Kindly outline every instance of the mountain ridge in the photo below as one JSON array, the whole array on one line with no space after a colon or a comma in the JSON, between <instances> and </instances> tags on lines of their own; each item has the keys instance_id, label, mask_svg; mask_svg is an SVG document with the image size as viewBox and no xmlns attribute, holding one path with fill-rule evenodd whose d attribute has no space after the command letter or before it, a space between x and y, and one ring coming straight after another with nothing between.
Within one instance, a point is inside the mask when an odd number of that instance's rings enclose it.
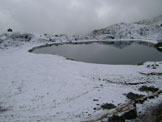
<instances>
[{"instance_id":1,"label":"mountain ridge","mask_svg":"<svg viewBox=\"0 0 162 122\"><path fill-rule=\"evenodd\" d=\"M4 48L12 46L16 47L22 45L27 42L37 43L38 42L48 43L59 42L87 41L95 41L116 40L145 40L157 43L159 42L162 43L162 16L161 16L148 20L139 21L134 23L120 23L112 25L109 26L105 28L92 31L90 34L84 35L75 35L69 36L65 34L56 35L46 34L25 33L19 32L9 32L1 34L0 35L0 48L4 49Z\"/></svg>"},{"instance_id":2,"label":"mountain ridge","mask_svg":"<svg viewBox=\"0 0 162 122\"><path fill-rule=\"evenodd\" d=\"M139 21L134 23L120 23L108 26L108 27L92 31L90 35L97 39L103 40L106 39L144 39L153 40L162 41L162 16L160 16L152 19Z\"/></svg>"}]
</instances>

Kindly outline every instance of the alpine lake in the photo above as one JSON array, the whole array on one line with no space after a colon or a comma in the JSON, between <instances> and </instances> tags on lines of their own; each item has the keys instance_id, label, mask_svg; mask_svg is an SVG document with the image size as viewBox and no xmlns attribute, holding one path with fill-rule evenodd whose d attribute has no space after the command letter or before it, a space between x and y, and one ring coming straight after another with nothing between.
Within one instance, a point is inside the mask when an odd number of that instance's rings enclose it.
<instances>
[{"instance_id":1,"label":"alpine lake","mask_svg":"<svg viewBox=\"0 0 162 122\"><path fill-rule=\"evenodd\" d=\"M155 44L149 42L137 41L93 41L88 42L69 42L63 43L47 44L42 46L36 47L28 51L30 52L38 54L48 54L57 55L65 57L67 59L84 62L102 64L108 64L129 65L133 65L149 61L162 61L162 48L157 47Z\"/></svg>"}]
</instances>

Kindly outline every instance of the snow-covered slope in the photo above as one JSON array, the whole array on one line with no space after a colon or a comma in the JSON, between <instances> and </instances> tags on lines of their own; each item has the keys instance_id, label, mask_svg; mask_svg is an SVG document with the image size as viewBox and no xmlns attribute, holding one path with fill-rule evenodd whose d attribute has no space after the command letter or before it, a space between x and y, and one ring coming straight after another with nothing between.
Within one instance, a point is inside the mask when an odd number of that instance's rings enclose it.
<instances>
[{"instance_id":1,"label":"snow-covered slope","mask_svg":"<svg viewBox=\"0 0 162 122\"><path fill-rule=\"evenodd\" d=\"M109 26L105 28L98 30L94 30L90 35L99 40L114 39L137 39L152 40L161 41L162 39L162 16L159 17L155 18L151 20L146 20L135 23L121 23Z\"/></svg>"},{"instance_id":2,"label":"snow-covered slope","mask_svg":"<svg viewBox=\"0 0 162 122\"><path fill-rule=\"evenodd\" d=\"M154 41L155 43L160 42L162 42L162 16L149 20L145 20L134 23L121 23L109 26L105 28L97 30L95 30L91 33L87 35L77 35L69 36L65 34L56 35L44 34L24 33L17 32L13 32L5 33L0 35L0 48L6 48L9 46L18 46L22 45L27 42L27 43L32 42L32 43L43 42L47 43L52 42L70 42L74 41L97 40L108 40L112 39L117 40L141 40Z\"/></svg>"},{"instance_id":3,"label":"snow-covered slope","mask_svg":"<svg viewBox=\"0 0 162 122\"><path fill-rule=\"evenodd\" d=\"M94 38L90 36L87 35L83 36L79 35L75 35L69 36L65 34L56 35L46 34L27 33L17 32L8 32L6 33L0 34L0 49L5 49L11 47L17 47L25 44L34 43L40 43L45 44L45 43L64 42L80 41L87 40L94 40Z\"/></svg>"},{"instance_id":4,"label":"snow-covered slope","mask_svg":"<svg viewBox=\"0 0 162 122\"><path fill-rule=\"evenodd\" d=\"M148 19L136 22L134 23L139 24L152 25L162 25L162 15L157 17L156 17L152 19Z\"/></svg>"}]
</instances>

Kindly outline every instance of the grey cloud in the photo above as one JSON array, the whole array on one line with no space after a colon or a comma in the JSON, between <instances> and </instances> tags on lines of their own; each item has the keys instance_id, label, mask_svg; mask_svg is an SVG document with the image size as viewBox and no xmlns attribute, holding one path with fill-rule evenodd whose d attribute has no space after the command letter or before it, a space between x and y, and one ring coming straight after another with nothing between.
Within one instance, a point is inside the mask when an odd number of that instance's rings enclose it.
<instances>
[{"instance_id":1,"label":"grey cloud","mask_svg":"<svg viewBox=\"0 0 162 122\"><path fill-rule=\"evenodd\" d=\"M114 24L120 22L131 22L147 18L151 18L162 14L162 0L0 0L0 32L4 32L8 28L10 27L17 31L33 32L40 33L49 33L54 34L58 33L77 34L84 34L89 32L95 29L105 27L109 25Z\"/></svg>"}]
</instances>

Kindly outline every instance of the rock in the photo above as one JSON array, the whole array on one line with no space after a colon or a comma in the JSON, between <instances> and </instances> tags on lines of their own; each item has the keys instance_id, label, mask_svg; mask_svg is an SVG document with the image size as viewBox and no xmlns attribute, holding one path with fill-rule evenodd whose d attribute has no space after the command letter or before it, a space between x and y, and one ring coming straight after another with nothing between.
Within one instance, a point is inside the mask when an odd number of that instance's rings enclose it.
<instances>
[{"instance_id":1,"label":"rock","mask_svg":"<svg viewBox=\"0 0 162 122\"><path fill-rule=\"evenodd\" d=\"M117 107L113 104L109 103L104 103L106 104L102 104L101 107L101 108L106 109L112 109Z\"/></svg>"},{"instance_id":2,"label":"rock","mask_svg":"<svg viewBox=\"0 0 162 122\"><path fill-rule=\"evenodd\" d=\"M126 95L128 99L134 100L144 97L144 95L137 94L130 92Z\"/></svg>"},{"instance_id":3,"label":"rock","mask_svg":"<svg viewBox=\"0 0 162 122\"><path fill-rule=\"evenodd\" d=\"M144 91L148 92L149 91L154 93L155 92L159 90L159 89L152 86L148 87L149 86L143 86L139 88L139 91Z\"/></svg>"},{"instance_id":4,"label":"rock","mask_svg":"<svg viewBox=\"0 0 162 122\"><path fill-rule=\"evenodd\" d=\"M137 117L137 112L135 108L134 109L127 112L122 115L122 117L126 120L130 120L138 118Z\"/></svg>"},{"instance_id":5,"label":"rock","mask_svg":"<svg viewBox=\"0 0 162 122\"><path fill-rule=\"evenodd\" d=\"M114 115L113 116L109 118L108 122L125 122L124 118L120 116Z\"/></svg>"},{"instance_id":6,"label":"rock","mask_svg":"<svg viewBox=\"0 0 162 122\"><path fill-rule=\"evenodd\" d=\"M0 113L6 112L8 109L4 108L1 106L0 107Z\"/></svg>"},{"instance_id":7,"label":"rock","mask_svg":"<svg viewBox=\"0 0 162 122\"><path fill-rule=\"evenodd\" d=\"M93 101L99 101L99 99L93 99Z\"/></svg>"},{"instance_id":8,"label":"rock","mask_svg":"<svg viewBox=\"0 0 162 122\"><path fill-rule=\"evenodd\" d=\"M137 118L137 113L136 108L133 109L127 112L120 116L116 115L112 115L114 116L108 118L108 122L125 122L125 120L132 120Z\"/></svg>"},{"instance_id":9,"label":"rock","mask_svg":"<svg viewBox=\"0 0 162 122\"><path fill-rule=\"evenodd\" d=\"M12 32L14 31L10 28L6 31L8 32Z\"/></svg>"}]
</instances>

